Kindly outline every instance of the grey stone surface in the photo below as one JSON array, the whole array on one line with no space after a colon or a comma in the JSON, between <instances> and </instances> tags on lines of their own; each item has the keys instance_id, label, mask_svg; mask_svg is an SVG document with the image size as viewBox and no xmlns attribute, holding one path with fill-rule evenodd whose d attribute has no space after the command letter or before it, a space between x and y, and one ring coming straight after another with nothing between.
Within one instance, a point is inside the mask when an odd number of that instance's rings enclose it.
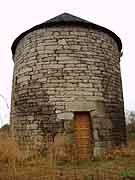
<instances>
[{"instance_id":1,"label":"grey stone surface","mask_svg":"<svg viewBox=\"0 0 135 180\"><path fill-rule=\"evenodd\" d=\"M73 120L74 115L73 112L63 112L65 113L61 113L57 114L57 119L63 120L61 119L66 120Z\"/></svg>"}]
</instances>

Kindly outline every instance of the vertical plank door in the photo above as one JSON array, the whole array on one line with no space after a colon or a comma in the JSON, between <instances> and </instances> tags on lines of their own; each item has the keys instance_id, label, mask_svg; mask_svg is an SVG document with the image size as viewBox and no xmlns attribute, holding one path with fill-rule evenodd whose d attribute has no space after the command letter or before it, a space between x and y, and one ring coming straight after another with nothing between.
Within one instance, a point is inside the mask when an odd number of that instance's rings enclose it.
<instances>
[{"instance_id":1,"label":"vertical plank door","mask_svg":"<svg viewBox=\"0 0 135 180\"><path fill-rule=\"evenodd\" d=\"M89 112L75 112L74 115L74 128L75 142L77 147L77 151L79 159L82 160L89 159L92 151L91 148L92 148L91 146L92 138L91 133L92 135L91 128L92 130L91 125L90 116Z\"/></svg>"}]
</instances>

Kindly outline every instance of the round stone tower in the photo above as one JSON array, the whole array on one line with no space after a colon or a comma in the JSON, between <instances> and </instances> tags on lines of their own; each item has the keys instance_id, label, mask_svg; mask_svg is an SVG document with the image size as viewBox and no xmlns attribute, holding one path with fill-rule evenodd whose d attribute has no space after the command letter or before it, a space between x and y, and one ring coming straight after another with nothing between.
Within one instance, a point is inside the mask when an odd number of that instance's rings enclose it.
<instances>
[{"instance_id":1,"label":"round stone tower","mask_svg":"<svg viewBox=\"0 0 135 180\"><path fill-rule=\"evenodd\" d=\"M22 149L29 152L33 146L38 146L41 152L46 152L49 145L55 143L59 137L65 137L64 143L73 144L77 145L78 154L81 159L86 159L93 155L97 156L109 148L126 144L126 133L123 98L120 67L120 61L122 45L118 36L111 31L105 28L69 14L65 13L36 26L21 34L14 42L12 46L14 65L11 108L11 121L12 133Z\"/></svg>"}]
</instances>

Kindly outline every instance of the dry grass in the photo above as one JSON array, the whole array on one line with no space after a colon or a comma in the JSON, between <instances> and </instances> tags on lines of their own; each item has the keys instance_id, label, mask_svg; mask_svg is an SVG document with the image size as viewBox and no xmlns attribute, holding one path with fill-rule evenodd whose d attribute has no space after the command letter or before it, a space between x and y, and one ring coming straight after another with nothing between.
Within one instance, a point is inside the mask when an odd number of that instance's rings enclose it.
<instances>
[{"instance_id":1,"label":"dry grass","mask_svg":"<svg viewBox=\"0 0 135 180\"><path fill-rule=\"evenodd\" d=\"M1 132L0 135L0 162L7 162L9 163L15 161L20 161L22 160L22 156L21 151L20 151L18 146L13 138L11 138L8 134L4 133Z\"/></svg>"},{"instance_id":2,"label":"dry grass","mask_svg":"<svg viewBox=\"0 0 135 180\"><path fill-rule=\"evenodd\" d=\"M130 171L135 172L135 139L130 140L127 148L123 148L121 149L117 148L105 154L100 160L86 161L77 161L75 160L77 156L76 150L75 146L71 146L65 145L64 146L56 144L50 146L49 150L49 154L47 158L41 157L39 153L35 150L32 157L28 160L24 160L23 153L20 151L18 146L13 139L4 133L0 133L0 180L46 180L69 180L67 179L74 180L91 180L92 178L95 180L99 179L100 180L107 180L112 179L116 180L121 178L118 174L124 176L128 176Z\"/></svg>"}]
</instances>

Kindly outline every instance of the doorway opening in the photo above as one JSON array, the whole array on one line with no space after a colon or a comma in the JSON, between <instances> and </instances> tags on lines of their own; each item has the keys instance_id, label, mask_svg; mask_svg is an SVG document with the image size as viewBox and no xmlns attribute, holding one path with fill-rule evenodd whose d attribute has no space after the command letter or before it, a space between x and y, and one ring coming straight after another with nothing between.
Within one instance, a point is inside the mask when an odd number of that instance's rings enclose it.
<instances>
[{"instance_id":1,"label":"doorway opening","mask_svg":"<svg viewBox=\"0 0 135 180\"><path fill-rule=\"evenodd\" d=\"M75 141L77 148L78 158L81 160L89 159L91 157L92 153L92 125L91 121L90 114L89 112L74 112L74 135Z\"/></svg>"}]
</instances>

